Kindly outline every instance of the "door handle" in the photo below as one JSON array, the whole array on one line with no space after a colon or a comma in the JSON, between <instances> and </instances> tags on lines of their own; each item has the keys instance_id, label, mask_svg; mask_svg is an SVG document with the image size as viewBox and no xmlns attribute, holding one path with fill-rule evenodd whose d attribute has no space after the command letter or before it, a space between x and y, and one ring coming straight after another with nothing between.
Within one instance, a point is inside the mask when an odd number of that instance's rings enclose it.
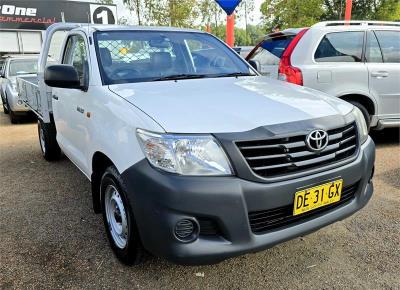
<instances>
[{"instance_id":1,"label":"door handle","mask_svg":"<svg viewBox=\"0 0 400 290\"><path fill-rule=\"evenodd\" d=\"M389 76L389 73L386 71L375 71L377 72L372 72L371 75L372 77L379 78L384 78Z\"/></svg>"},{"instance_id":2,"label":"door handle","mask_svg":"<svg viewBox=\"0 0 400 290\"><path fill-rule=\"evenodd\" d=\"M58 100L60 98L56 95L52 95L52 97L54 100Z\"/></svg>"}]
</instances>

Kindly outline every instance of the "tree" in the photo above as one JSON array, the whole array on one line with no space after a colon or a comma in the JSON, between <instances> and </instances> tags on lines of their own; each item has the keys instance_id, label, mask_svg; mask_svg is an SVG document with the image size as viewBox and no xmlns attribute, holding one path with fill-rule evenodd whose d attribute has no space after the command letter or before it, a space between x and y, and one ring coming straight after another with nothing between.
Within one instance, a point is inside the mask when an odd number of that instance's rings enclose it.
<instances>
[{"instance_id":1,"label":"tree","mask_svg":"<svg viewBox=\"0 0 400 290\"><path fill-rule=\"evenodd\" d=\"M165 25L181 27L193 27L193 24L197 19L199 15L198 10L198 0L167 0L153 1L147 0L147 7L149 10L149 15L152 23L158 25Z\"/></svg>"},{"instance_id":2,"label":"tree","mask_svg":"<svg viewBox=\"0 0 400 290\"><path fill-rule=\"evenodd\" d=\"M123 4L128 8L130 12L135 13L138 23L138 25L142 25L145 24L145 23L148 18L148 11L147 7L154 1L148 0L123 0Z\"/></svg>"},{"instance_id":3,"label":"tree","mask_svg":"<svg viewBox=\"0 0 400 290\"><path fill-rule=\"evenodd\" d=\"M352 19L357 20L384 20L389 21L400 20L400 1L396 0L353 0L352 15ZM345 0L324 0L324 6L325 12L322 18L324 20L341 20L344 18L344 14L346 2Z\"/></svg>"},{"instance_id":4,"label":"tree","mask_svg":"<svg viewBox=\"0 0 400 290\"><path fill-rule=\"evenodd\" d=\"M114 4L113 0L97 0L97 4L98 3L106 5L110 5Z\"/></svg>"},{"instance_id":5,"label":"tree","mask_svg":"<svg viewBox=\"0 0 400 290\"><path fill-rule=\"evenodd\" d=\"M342 20L344 16L346 0L265 0L261 7L261 11L264 17L264 21L265 27L269 30L277 25L282 28L293 27L300 27L309 26L320 21L327 20ZM386 21L400 20L400 0L353 0L352 15L352 19L357 20L388 20Z\"/></svg>"},{"instance_id":6,"label":"tree","mask_svg":"<svg viewBox=\"0 0 400 290\"><path fill-rule=\"evenodd\" d=\"M300 0L265 0L261 6L261 10L265 26L268 30L272 30L273 27L278 26L282 28L293 27L300 27L309 26L319 21L324 13L323 4L323 0L306 0L308 1Z\"/></svg>"},{"instance_id":7,"label":"tree","mask_svg":"<svg viewBox=\"0 0 400 290\"><path fill-rule=\"evenodd\" d=\"M264 30L259 26L252 25L248 25L248 30L247 35L245 29L237 27L235 27L235 46L252 46L257 44L265 34ZM212 24L212 34L223 40L225 39L226 35L226 25L220 25L216 27Z\"/></svg>"},{"instance_id":8,"label":"tree","mask_svg":"<svg viewBox=\"0 0 400 290\"><path fill-rule=\"evenodd\" d=\"M400 1L396 0L390 0L383 3L381 4L376 13L376 17L378 20L395 21L400 21Z\"/></svg>"},{"instance_id":9,"label":"tree","mask_svg":"<svg viewBox=\"0 0 400 290\"><path fill-rule=\"evenodd\" d=\"M201 20L201 24L206 25L210 25L208 24L214 23L215 27L216 25L217 27L221 17L221 8L216 4L215 0L199 0L198 3L199 11L199 15Z\"/></svg>"}]
</instances>

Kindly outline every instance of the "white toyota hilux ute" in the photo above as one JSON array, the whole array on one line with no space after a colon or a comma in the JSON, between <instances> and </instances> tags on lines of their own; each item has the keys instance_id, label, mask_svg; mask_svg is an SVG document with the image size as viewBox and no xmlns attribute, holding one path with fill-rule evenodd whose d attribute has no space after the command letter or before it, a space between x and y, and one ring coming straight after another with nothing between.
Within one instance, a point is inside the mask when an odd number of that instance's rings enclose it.
<instances>
[{"instance_id":1,"label":"white toyota hilux ute","mask_svg":"<svg viewBox=\"0 0 400 290\"><path fill-rule=\"evenodd\" d=\"M259 76L250 65L222 42L210 34L194 30L154 27L93 26L63 23L50 26L39 61L39 73L37 79L18 78L18 89L20 96L38 117L39 140L44 157L49 161L58 159L62 152L91 180L94 211L102 214L110 245L119 259L126 264L138 264L146 251L180 264L205 264L218 262L230 257L269 248L276 244L317 230L336 221L344 219L364 207L372 196L375 149L361 112L350 104L310 89ZM57 65L47 65L47 58L54 34L67 30Z\"/></svg>"}]
</instances>

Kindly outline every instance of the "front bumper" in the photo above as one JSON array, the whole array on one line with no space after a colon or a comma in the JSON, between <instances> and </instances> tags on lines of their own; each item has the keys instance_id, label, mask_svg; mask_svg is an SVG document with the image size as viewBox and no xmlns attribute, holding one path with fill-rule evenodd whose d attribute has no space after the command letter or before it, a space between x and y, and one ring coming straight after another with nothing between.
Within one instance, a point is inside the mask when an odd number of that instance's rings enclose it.
<instances>
[{"instance_id":1,"label":"front bumper","mask_svg":"<svg viewBox=\"0 0 400 290\"><path fill-rule=\"evenodd\" d=\"M373 186L371 179L373 172L375 157L375 145L370 137L367 142L363 144L356 159L352 162L341 167L314 174L309 176L273 183L262 183L241 179L237 177L187 177L168 174L152 168L147 161L143 160L121 174L128 190L128 199L134 211L138 227L144 247L156 256L160 256L178 264L208 264L218 262L227 258L251 252L259 251L296 237L310 233L334 222L344 219L364 207L372 196ZM358 183L359 185L354 197L350 202L311 218L261 234L253 234L249 223L248 212L270 209L293 204L294 195L298 188L321 183L339 177L344 180L344 186ZM188 243L179 242L175 237L174 230L177 221L182 219L204 217L215 220L223 234L214 236L201 236L195 241Z\"/></svg>"}]
</instances>

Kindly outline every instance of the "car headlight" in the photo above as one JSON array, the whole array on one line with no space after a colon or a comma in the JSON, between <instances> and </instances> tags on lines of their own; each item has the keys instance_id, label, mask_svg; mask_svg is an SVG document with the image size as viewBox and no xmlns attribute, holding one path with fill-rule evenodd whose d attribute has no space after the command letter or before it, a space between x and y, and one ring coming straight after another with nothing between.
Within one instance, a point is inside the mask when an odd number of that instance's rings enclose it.
<instances>
[{"instance_id":1,"label":"car headlight","mask_svg":"<svg viewBox=\"0 0 400 290\"><path fill-rule=\"evenodd\" d=\"M359 136L360 144L362 144L366 142L368 138L368 129L364 116L360 110L356 107L355 106L352 112L352 113L355 119L358 131Z\"/></svg>"},{"instance_id":2,"label":"car headlight","mask_svg":"<svg viewBox=\"0 0 400 290\"><path fill-rule=\"evenodd\" d=\"M184 135L162 134L154 133L138 129L137 134L139 142L146 157L153 166L166 171L183 175L205 175L209 176L216 175L232 175L232 170L229 161L225 153L213 136L209 135Z\"/></svg>"}]
</instances>

